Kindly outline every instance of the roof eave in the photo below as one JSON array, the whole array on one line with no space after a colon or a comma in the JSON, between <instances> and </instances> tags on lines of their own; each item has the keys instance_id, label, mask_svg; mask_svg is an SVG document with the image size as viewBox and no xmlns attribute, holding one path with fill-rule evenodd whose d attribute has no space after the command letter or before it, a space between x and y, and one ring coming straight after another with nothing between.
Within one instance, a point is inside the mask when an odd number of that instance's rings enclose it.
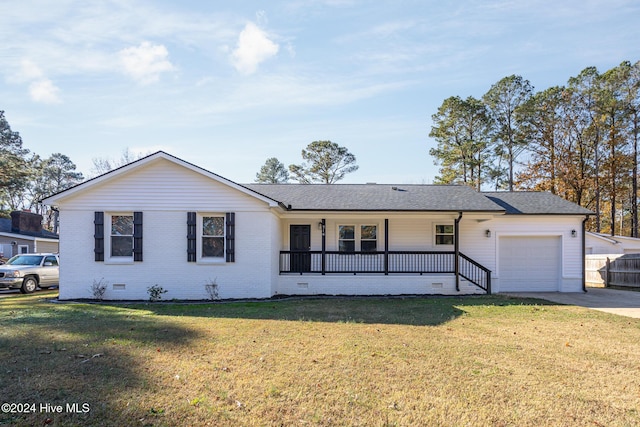
<instances>
[{"instance_id":1,"label":"roof eave","mask_svg":"<svg viewBox=\"0 0 640 427\"><path fill-rule=\"evenodd\" d=\"M411 213L457 213L461 212L466 213L499 214L504 214L505 210L480 210L458 209L437 210L431 209L327 209L305 208L288 208L287 212L366 212L389 212L400 213L404 212Z\"/></svg>"}]
</instances>

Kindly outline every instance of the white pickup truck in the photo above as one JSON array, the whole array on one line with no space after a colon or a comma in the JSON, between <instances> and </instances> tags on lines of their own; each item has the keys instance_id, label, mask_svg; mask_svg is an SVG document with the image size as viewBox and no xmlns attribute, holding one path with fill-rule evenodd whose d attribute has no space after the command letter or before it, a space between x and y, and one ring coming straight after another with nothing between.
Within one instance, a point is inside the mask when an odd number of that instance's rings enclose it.
<instances>
[{"instance_id":1,"label":"white pickup truck","mask_svg":"<svg viewBox=\"0 0 640 427\"><path fill-rule=\"evenodd\" d=\"M23 254L17 255L8 260L6 264L0 265L0 288L6 288L19 289L23 293L32 293L39 287L43 289L53 286L59 286L59 255L50 253L42 253L40 254Z\"/></svg>"}]
</instances>

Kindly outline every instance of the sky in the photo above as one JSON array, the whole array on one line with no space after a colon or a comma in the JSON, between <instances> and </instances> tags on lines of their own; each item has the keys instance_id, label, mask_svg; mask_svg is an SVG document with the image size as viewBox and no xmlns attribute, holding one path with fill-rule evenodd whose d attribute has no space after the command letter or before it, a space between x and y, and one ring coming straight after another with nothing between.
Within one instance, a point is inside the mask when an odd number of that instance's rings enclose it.
<instances>
[{"instance_id":1,"label":"sky","mask_svg":"<svg viewBox=\"0 0 640 427\"><path fill-rule=\"evenodd\" d=\"M346 176L343 183L431 184L439 171L428 151L436 144L429 136L433 115L448 96L480 97L502 78L516 73L529 80L537 92L564 83L589 65L603 72L625 61L640 61L640 1L636 0L370 0L173 1L165 0L0 0L0 107L13 130L21 134L24 147L45 158L54 153L65 153L85 176L92 176L93 159L119 159L125 150L143 155L161 150L239 183L251 183L267 158L276 157L285 165L302 163L301 150L314 140L329 140L347 148L356 156L359 170Z\"/></svg>"}]
</instances>

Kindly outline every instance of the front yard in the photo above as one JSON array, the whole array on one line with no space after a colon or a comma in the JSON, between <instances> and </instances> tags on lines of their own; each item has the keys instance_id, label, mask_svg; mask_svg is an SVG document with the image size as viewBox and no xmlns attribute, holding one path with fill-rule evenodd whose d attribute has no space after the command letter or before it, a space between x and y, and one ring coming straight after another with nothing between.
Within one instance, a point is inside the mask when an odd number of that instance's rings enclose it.
<instances>
[{"instance_id":1,"label":"front yard","mask_svg":"<svg viewBox=\"0 0 640 427\"><path fill-rule=\"evenodd\" d=\"M0 299L0 404L0 425L191 426L298 426L302 425L369 426L463 425L524 426L554 425L627 426L640 425L640 320L538 301L495 296L388 299L377 298L273 301L242 303L188 304L55 304L48 301L56 292Z\"/></svg>"}]
</instances>

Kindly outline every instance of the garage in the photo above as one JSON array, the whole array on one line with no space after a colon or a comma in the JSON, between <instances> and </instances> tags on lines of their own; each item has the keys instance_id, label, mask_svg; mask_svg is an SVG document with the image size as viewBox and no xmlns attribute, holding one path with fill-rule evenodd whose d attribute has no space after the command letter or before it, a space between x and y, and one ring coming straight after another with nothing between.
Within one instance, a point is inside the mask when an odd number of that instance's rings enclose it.
<instances>
[{"instance_id":1,"label":"garage","mask_svg":"<svg viewBox=\"0 0 640 427\"><path fill-rule=\"evenodd\" d=\"M561 275L561 236L501 236L499 240L499 264L500 292L541 292L558 291Z\"/></svg>"}]
</instances>

